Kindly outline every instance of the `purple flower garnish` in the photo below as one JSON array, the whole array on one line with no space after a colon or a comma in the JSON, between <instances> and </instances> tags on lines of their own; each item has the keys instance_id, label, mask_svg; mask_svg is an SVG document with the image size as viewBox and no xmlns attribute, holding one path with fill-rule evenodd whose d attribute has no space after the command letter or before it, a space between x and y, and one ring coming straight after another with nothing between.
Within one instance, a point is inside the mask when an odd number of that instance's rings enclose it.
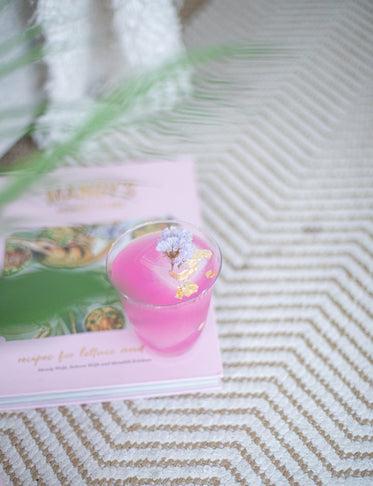
<instances>
[{"instance_id":1,"label":"purple flower garnish","mask_svg":"<svg viewBox=\"0 0 373 486\"><path fill-rule=\"evenodd\" d=\"M164 229L161 234L156 247L156 251L162 252L170 259L172 268L176 265L180 266L184 262L192 257L195 252L195 248L192 242L192 235L188 230L176 227L175 225Z\"/></svg>"}]
</instances>

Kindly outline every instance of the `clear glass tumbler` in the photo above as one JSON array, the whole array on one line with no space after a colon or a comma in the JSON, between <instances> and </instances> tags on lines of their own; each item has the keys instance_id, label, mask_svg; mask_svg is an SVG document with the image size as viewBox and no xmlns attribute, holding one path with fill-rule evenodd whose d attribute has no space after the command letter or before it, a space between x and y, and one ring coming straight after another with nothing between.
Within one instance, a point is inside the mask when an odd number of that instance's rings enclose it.
<instances>
[{"instance_id":1,"label":"clear glass tumbler","mask_svg":"<svg viewBox=\"0 0 373 486\"><path fill-rule=\"evenodd\" d=\"M129 229L114 242L107 256L107 273L113 285L118 291L127 317L138 337L149 347L164 354L179 354L185 352L199 337L206 322L213 290L213 286L220 273L222 261L220 248L212 236L191 224L174 220L150 221ZM180 252L175 245L175 241L182 241ZM189 235L189 241L184 245L184 234ZM163 238L162 250L156 247ZM181 253L185 248L185 259Z\"/></svg>"}]
</instances>

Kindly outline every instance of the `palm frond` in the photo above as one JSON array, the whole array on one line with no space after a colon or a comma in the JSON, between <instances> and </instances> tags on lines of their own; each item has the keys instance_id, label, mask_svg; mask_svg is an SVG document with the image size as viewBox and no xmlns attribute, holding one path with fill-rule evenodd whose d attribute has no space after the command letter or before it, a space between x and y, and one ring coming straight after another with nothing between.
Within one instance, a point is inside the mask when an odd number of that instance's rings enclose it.
<instances>
[{"instance_id":1,"label":"palm frond","mask_svg":"<svg viewBox=\"0 0 373 486\"><path fill-rule=\"evenodd\" d=\"M266 56L270 55L274 50L263 47L256 47L237 45L223 45L221 46L214 46L192 52L188 52L179 56L175 59L156 68L128 78L121 83L106 96L94 104L83 123L76 127L70 138L46 151L39 151L20 161L16 165L17 169L24 167L25 171L14 176L0 193L0 208L21 195L42 174L49 170L53 170L62 159L77 153L83 144L110 127L140 105L153 88L162 83L175 77L183 69L202 63L247 55L251 57Z\"/></svg>"}]
</instances>

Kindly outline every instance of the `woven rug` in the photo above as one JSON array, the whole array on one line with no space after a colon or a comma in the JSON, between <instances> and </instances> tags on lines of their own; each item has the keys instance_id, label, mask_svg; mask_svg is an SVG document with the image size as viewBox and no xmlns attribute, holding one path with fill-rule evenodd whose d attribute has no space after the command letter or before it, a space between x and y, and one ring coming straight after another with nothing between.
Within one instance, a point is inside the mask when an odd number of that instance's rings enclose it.
<instances>
[{"instance_id":1,"label":"woven rug","mask_svg":"<svg viewBox=\"0 0 373 486\"><path fill-rule=\"evenodd\" d=\"M0 473L6 485L260 485L367 485L373 483L373 415L372 410L373 348L373 3L369 0L234 0L206 2L190 16L184 32L186 44L191 47L223 40L238 39L281 46L287 54L267 59L239 59L216 66L214 88L222 100L212 106L207 100L212 84L201 82L198 110L179 109L171 120L151 128L115 132L97 163L124 159L174 157L188 152L196 159L203 215L206 227L218 235L225 263L214 295L224 370L222 392L0 413Z\"/></svg>"}]
</instances>

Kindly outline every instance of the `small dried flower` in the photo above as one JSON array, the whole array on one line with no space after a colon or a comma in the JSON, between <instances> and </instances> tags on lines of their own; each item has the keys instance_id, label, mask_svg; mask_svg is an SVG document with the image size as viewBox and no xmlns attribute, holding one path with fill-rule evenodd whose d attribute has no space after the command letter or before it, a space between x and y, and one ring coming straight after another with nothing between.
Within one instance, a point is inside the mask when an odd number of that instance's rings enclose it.
<instances>
[{"instance_id":1,"label":"small dried flower","mask_svg":"<svg viewBox=\"0 0 373 486\"><path fill-rule=\"evenodd\" d=\"M176 265L180 266L184 262L192 257L195 252L195 248L192 242L192 235L188 230L176 227L175 225L164 229L162 232L157 244L156 250L165 254L170 259L172 268Z\"/></svg>"}]
</instances>

